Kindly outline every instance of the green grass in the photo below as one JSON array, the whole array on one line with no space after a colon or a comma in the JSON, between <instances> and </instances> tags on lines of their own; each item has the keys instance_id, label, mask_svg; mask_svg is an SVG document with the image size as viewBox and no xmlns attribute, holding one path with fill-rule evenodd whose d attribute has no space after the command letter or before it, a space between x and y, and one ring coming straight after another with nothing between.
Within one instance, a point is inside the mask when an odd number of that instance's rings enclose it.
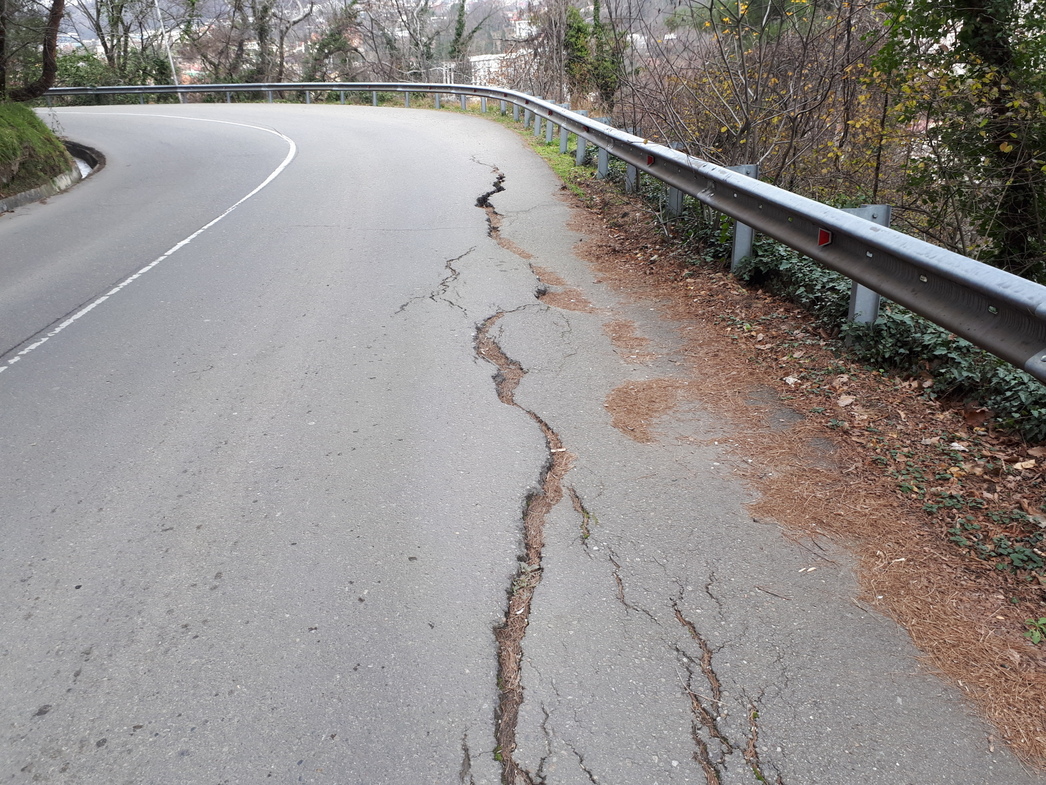
<instances>
[{"instance_id":1,"label":"green grass","mask_svg":"<svg viewBox=\"0 0 1046 785\"><path fill-rule=\"evenodd\" d=\"M564 183L569 190L582 199L587 198L587 194L577 183L579 179L591 179L594 175L591 166L576 166L574 153L563 154L559 152L559 145L558 132L552 143L546 143L543 136L539 139L533 137L532 133L527 133L532 147L548 164Z\"/></svg>"},{"instance_id":2,"label":"green grass","mask_svg":"<svg viewBox=\"0 0 1046 785\"><path fill-rule=\"evenodd\" d=\"M0 197L10 196L43 185L72 166L72 160L60 141L29 107L18 103L0 103Z\"/></svg>"},{"instance_id":3,"label":"green grass","mask_svg":"<svg viewBox=\"0 0 1046 785\"><path fill-rule=\"evenodd\" d=\"M496 109L496 103L493 111L488 111L486 117L516 130L545 161L571 192L583 199L587 197L586 192L577 184L579 179L590 179L595 175L591 166L576 166L574 153L563 154L559 152L559 137L558 126L552 143L546 143L544 130L540 137L535 137L531 129L524 129L522 123L514 121L510 110L508 114L502 116ZM571 133L568 142L572 151L577 138Z\"/></svg>"}]
</instances>

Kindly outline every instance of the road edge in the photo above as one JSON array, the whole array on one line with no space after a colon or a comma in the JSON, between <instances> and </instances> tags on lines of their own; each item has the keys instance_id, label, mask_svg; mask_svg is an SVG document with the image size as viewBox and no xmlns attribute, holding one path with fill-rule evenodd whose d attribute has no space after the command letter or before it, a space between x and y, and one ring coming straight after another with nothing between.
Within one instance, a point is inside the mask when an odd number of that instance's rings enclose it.
<instances>
[{"instance_id":1,"label":"road edge","mask_svg":"<svg viewBox=\"0 0 1046 785\"><path fill-rule=\"evenodd\" d=\"M74 164L71 168L41 186L0 200L0 214L10 212L20 207L43 200L69 189L84 178L78 166ZM85 161L91 165L92 172L104 165L105 161L104 155L98 151L76 142L65 140L61 140L66 148L74 157Z\"/></svg>"}]
</instances>

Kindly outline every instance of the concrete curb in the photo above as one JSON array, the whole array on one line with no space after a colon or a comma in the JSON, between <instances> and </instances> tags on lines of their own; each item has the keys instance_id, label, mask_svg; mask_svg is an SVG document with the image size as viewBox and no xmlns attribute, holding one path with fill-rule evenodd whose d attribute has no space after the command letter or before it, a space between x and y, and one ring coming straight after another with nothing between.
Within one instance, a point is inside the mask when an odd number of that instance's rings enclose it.
<instances>
[{"instance_id":1,"label":"concrete curb","mask_svg":"<svg viewBox=\"0 0 1046 785\"><path fill-rule=\"evenodd\" d=\"M83 179L78 166L74 165L71 169L59 175L40 187L5 198L0 200L0 214L14 210L22 206L48 198L68 189ZM92 173L98 168L104 164L104 156L97 151L75 142L64 141L63 143L72 155L88 162L92 168Z\"/></svg>"}]
</instances>

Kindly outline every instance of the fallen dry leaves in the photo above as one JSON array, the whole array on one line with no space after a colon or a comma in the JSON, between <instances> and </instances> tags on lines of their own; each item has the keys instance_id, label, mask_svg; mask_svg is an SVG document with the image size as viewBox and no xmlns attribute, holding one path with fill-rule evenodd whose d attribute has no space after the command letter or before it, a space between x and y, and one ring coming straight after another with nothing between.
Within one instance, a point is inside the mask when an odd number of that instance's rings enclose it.
<instances>
[{"instance_id":1,"label":"fallen dry leaves","mask_svg":"<svg viewBox=\"0 0 1046 785\"><path fill-rule=\"evenodd\" d=\"M750 508L753 515L777 520L794 537L829 537L848 546L857 555L862 601L891 616L908 630L927 663L962 689L1024 761L1046 767L1046 647L1036 647L1024 636L1026 619L1046 616L1046 587L1034 575L1003 572L954 541L965 524L984 542L1046 524L1043 509L1046 449L994 429L989 412L975 405L950 407L926 396L931 380L898 378L863 368L846 359L843 349L797 307L740 284L722 270L686 266L686 250L652 221L648 210L608 185L593 181L583 183L589 198L575 202L576 227L587 239L579 246L596 277L626 297L654 305L680 328L691 373L688 382L657 380L623 385L605 402L616 426L639 441L656 440L656 421L682 399L693 399L728 422L738 453L759 458L739 469L762 497ZM629 324L609 319L605 328L619 354L655 352Z\"/></svg>"}]
</instances>

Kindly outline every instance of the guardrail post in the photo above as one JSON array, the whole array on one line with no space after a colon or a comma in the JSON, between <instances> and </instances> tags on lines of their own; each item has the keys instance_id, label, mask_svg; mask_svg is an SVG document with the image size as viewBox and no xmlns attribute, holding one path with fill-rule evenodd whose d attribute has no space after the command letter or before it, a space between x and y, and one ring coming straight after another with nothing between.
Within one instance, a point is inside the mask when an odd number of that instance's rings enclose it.
<instances>
[{"instance_id":1,"label":"guardrail post","mask_svg":"<svg viewBox=\"0 0 1046 785\"><path fill-rule=\"evenodd\" d=\"M487 98L485 97L481 97L481 113L486 113L487 111Z\"/></svg>"},{"instance_id":2,"label":"guardrail post","mask_svg":"<svg viewBox=\"0 0 1046 785\"><path fill-rule=\"evenodd\" d=\"M343 105L345 104L345 92L346 91L343 90L339 91L340 104Z\"/></svg>"},{"instance_id":3,"label":"guardrail post","mask_svg":"<svg viewBox=\"0 0 1046 785\"><path fill-rule=\"evenodd\" d=\"M624 184L626 193L634 193L638 191L639 179L639 170L633 164L626 164L626 168Z\"/></svg>"},{"instance_id":4,"label":"guardrail post","mask_svg":"<svg viewBox=\"0 0 1046 785\"><path fill-rule=\"evenodd\" d=\"M860 324L874 324L878 316L881 300L881 296L876 292L854 281L852 285L848 316L849 321ZM863 205L857 208L845 208L844 212L850 213L879 225L889 227L892 215L892 208L888 205Z\"/></svg>"},{"instance_id":5,"label":"guardrail post","mask_svg":"<svg viewBox=\"0 0 1046 785\"><path fill-rule=\"evenodd\" d=\"M581 166L585 163L587 156L587 140L580 135L575 134L577 146L576 147L575 164L577 166ZM583 116L588 116L588 110L582 110L577 113Z\"/></svg>"},{"instance_id":6,"label":"guardrail post","mask_svg":"<svg viewBox=\"0 0 1046 785\"><path fill-rule=\"evenodd\" d=\"M404 104L405 108L409 108L410 106L410 95L409 91L405 91L407 92L404 92Z\"/></svg>"},{"instance_id":7,"label":"guardrail post","mask_svg":"<svg viewBox=\"0 0 1046 785\"><path fill-rule=\"evenodd\" d=\"M231 103L231 94L228 90L225 93L225 102L227 103Z\"/></svg>"},{"instance_id":8,"label":"guardrail post","mask_svg":"<svg viewBox=\"0 0 1046 785\"><path fill-rule=\"evenodd\" d=\"M540 137L542 129L542 118L536 110L532 113L533 121L533 134L535 138Z\"/></svg>"},{"instance_id":9,"label":"guardrail post","mask_svg":"<svg viewBox=\"0 0 1046 785\"><path fill-rule=\"evenodd\" d=\"M743 259L751 255L754 241L754 232L752 228L739 222L735 222L733 248L731 260L731 272L735 272ZM742 165L728 168L731 170L753 178L758 178L759 173L758 164Z\"/></svg>"},{"instance_id":10,"label":"guardrail post","mask_svg":"<svg viewBox=\"0 0 1046 785\"><path fill-rule=\"evenodd\" d=\"M669 186L667 192L667 204L666 208L668 213L673 216L677 216L681 215L683 211L684 195L682 191L673 187Z\"/></svg>"},{"instance_id":11,"label":"guardrail post","mask_svg":"<svg viewBox=\"0 0 1046 785\"><path fill-rule=\"evenodd\" d=\"M608 150L601 146L597 146L597 179L606 179L609 174L609 154ZM604 117L600 117L595 121L610 125L610 118Z\"/></svg>"},{"instance_id":12,"label":"guardrail post","mask_svg":"<svg viewBox=\"0 0 1046 785\"><path fill-rule=\"evenodd\" d=\"M307 90L305 90L305 103L308 105L312 104L311 103L311 91Z\"/></svg>"},{"instance_id":13,"label":"guardrail post","mask_svg":"<svg viewBox=\"0 0 1046 785\"><path fill-rule=\"evenodd\" d=\"M513 121L518 123L520 119L520 108L518 104L513 104Z\"/></svg>"},{"instance_id":14,"label":"guardrail post","mask_svg":"<svg viewBox=\"0 0 1046 785\"><path fill-rule=\"evenodd\" d=\"M463 93L460 97L460 107L462 111L467 111L467 96Z\"/></svg>"},{"instance_id":15,"label":"guardrail post","mask_svg":"<svg viewBox=\"0 0 1046 785\"><path fill-rule=\"evenodd\" d=\"M144 94L140 94L138 98L140 99L138 101L140 105L144 105L145 101L144 98Z\"/></svg>"},{"instance_id":16,"label":"guardrail post","mask_svg":"<svg viewBox=\"0 0 1046 785\"><path fill-rule=\"evenodd\" d=\"M554 124L551 117L546 119L546 123L545 144L551 144L553 139L554 131Z\"/></svg>"},{"instance_id":17,"label":"guardrail post","mask_svg":"<svg viewBox=\"0 0 1046 785\"><path fill-rule=\"evenodd\" d=\"M639 183L639 171L637 167L631 164L626 164L626 169L625 173L624 186L626 193L634 193L638 191ZM636 128L627 128L626 131L631 134L636 134Z\"/></svg>"},{"instance_id":18,"label":"guardrail post","mask_svg":"<svg viewBox=\"0 0 1046 785\"><path fill-rule=\"evenodd\" d=\"M372 106L378 106L378 95L377 91L372 91Z\"/></svg>"},{"instance_id":19,"label":"guardrail post","mask_svg":"<svg viewBox=\"0 0 1046 785\"><path fill-rule=\"evenodd\" d=\"M271 90L267 90L266 93L267 99L267 103L272 103L273 101L273 94Z\"/></svg>"},{"instance_id":20,"label":"guardrail post","mask_svg":"<svg viewBox=\"0 0 1046 785\"><path fill-rule=\"evenodd\" d=\"M504 116L507 112L507 102L504 100L500 100L500 114Z\"/></svg>"},{"instance_id":21,"label":"guardrail post","mask_svg":"<svg viewBox=\"0 0 1046 785\"><path fill-rule=\"evenodd\" d=\"M441 98L439 93L434 93L434 105L436 110L441 110Z\"/></svg>"},{"instance_id":22,"label":"guardrail post","mask_svg":"<svg viewBox=\"0 0 1046 785\"><path fill-rule=\"evenodd\" d=\"M569 131L561 124L559 124L559 150L560 154L566 154L568 150L568 141ZM570 109L570 104L568 102L559 105L565 109Z\"/></svg>"},{"instance_id":23,"label":"guardrail post","mask_svg":"<svg viewBox=\"0 0 1046 785\"><path fill-rule=\"evenodd\" d=\"M683 192L673 187L669 186L667 190L667 202L666 209L670 216L679 216L683 213L684 196ZM674 150L682 150L682 144L678 142L670 142L669 147Z\"/></svg>"}]
</instances>

